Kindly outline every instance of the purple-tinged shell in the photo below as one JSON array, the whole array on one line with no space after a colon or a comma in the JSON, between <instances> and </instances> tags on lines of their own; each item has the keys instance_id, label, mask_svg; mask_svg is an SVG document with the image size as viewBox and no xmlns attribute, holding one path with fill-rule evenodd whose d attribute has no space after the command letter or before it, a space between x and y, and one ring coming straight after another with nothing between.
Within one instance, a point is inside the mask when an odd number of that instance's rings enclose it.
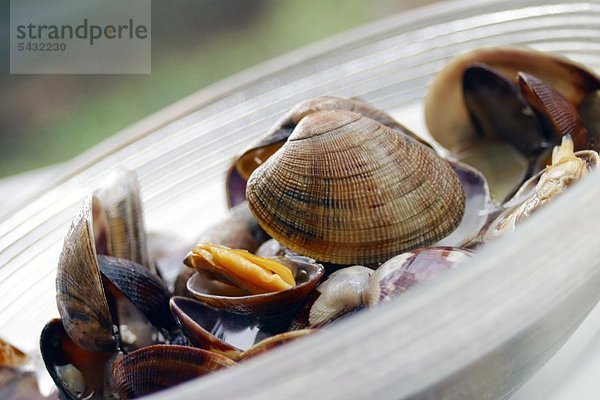
<instances>
[{"instance_id":1,"label":"purple-tinged shell","mask_svg":"<svg viewBox=\"0 0 600 400\"><path fill-rule=\"evenodd\" d=\"M471 257L472 252L463 249L448 247L428 247L401 254L389 260L380 266L372 276L369 288L365 294L365 301L368 306L373 306L387 302L399 296L407 290L416 285L424 283L447 271L456 267Z\"/></svg>"}]
</instances>

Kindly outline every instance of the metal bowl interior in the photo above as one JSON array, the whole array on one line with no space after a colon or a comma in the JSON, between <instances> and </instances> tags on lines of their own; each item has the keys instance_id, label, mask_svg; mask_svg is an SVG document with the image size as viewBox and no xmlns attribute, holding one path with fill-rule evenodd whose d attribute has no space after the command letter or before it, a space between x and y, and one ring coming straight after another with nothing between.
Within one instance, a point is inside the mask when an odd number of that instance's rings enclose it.
<instances>
[{"instance_id":1,"label":"metal bowl interior","mask_svg":"<svg viewBox=\"0 0 600 400\"><path fill-rule=\"evenodd\" d=\"M101 184L115 167L122 166L135 170L140 179L148 231L176 234L182 243L191 242L201 229L226 214L223 177L232 157L267 129L288 108L301 100L320 95L358 96L391 113L403 123L424 135L422 103L429 81L447 60L462 52L482 46L514 45L561 53L600 72L600 5L596 2L566 2L559 0L449 2L398 15L273 60L200 92L143 121L72 161L65 169L68 173L54 186L0 224L0 336L29 351L35 352L43 324L57 315L54 298L54 276L59 253L72 216L85 195ZM253 360L240 367L166 391L155 398L170 398L192 394L206 398L341 398L502 398L511 394L555 352L598 301L600 246L594 246L594 229L600 221L600 206L594 197L600 195L600 176L594 175L536 216L518 232L499 241L477 255L467 268L377 310L355 316L319 334Z\"/></svg>"}]
</instances>

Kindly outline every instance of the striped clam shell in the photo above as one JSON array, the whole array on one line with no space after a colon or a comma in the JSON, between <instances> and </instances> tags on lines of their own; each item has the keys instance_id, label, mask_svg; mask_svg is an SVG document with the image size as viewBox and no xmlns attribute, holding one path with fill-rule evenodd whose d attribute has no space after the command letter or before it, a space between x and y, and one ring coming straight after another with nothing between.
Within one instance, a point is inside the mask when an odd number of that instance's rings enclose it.
<instances>
[{"instance_id":1,"label":"striped clam shell","mask_svg":"<svg viewBox=\"0 0 600 400\"><path fill-rule=\"evenodd\" d=\"M359 114L339 110L316 112L303 118L285 144L250 176L246 193L251 211L266 232L287 247L299 253L321 261L343 264L358 264L382 262L404 251L433 243L451 233L460 222L464 212L465 194L457 175L446 161L440 158L431 150L412 139Z\"/></svg>"}]
</instances>

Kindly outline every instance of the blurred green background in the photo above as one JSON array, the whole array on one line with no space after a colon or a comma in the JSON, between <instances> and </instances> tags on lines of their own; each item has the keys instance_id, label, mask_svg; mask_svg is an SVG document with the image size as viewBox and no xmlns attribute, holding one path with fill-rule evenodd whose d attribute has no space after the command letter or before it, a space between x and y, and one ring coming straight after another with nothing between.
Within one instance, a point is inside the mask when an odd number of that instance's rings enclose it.
<instances>
[{"instance_id":1,"label":"blurred green background","mask_svg":"<svg viewBox=\"0 0 600 400\"><path fill-rule=\"evenodd\" d=\"M251 66L303 45L351 28L430 1L399 0L188 0L156 1L152 2L152 73L148 75L9 75L9 65L3 65L0 83L0 178L66 160L74 156L140 119L212 83ZM8 26L8 0L3 2L3 25ZM2 54L8 64L8 40L5 36Z\"/></svg>"}]
</instances>

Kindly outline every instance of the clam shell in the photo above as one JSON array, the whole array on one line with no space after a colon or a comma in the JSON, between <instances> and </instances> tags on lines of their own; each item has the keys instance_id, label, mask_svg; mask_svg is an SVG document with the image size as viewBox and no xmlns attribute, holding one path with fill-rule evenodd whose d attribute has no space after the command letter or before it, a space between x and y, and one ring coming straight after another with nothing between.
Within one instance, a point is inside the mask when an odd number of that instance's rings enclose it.
<instances>
[{"instance_id":1,"label":"clam shell","mask_svg":"<svg viewBox=\"0 0 600 400\"><path fill-rule=\"evenodd\" d=\"M575 170L566 164L551 165L546 168L526 181L509 201L504 204L503 209L486 227L481 234L481 241L487 242L514 230L522 222L527 219L540 208L574 184L588 173L599 168L600 160L598 153L592 150L583 150L571 154L582 161L581 170ZM570 142L570 136L566 136L563 140L563 147L566 140Z\"/></svg>"},{"instance_id":2,"label":"clam shell","mask_svg":"<svg viewBox=\"0 0 600 400\"><path fill-rule=\"evenodd\" d=\"M475 135L475 130L468 114L463 97L462 84L462 77L466 66L475 63L485 63L510 79L516 79L517 72L525 72L536 76L551 86L565 97L569 102L577 107L584 102L589 95L595 93L600 87L600 82L596 76L585 68L565 58L559 56L527 49L522 49L503 47L493 47L473 51L463 54L446 65L436 76L427 94L425 105L425 118L429 131L435 140L448 149L452 151L463 148L470 142Z\"/></svg>"},{"instance_id":3,"label":"clam shell","mask_svg":"<svg viewBox=\"0 0 600 400\"><path fill-rule=\"evenodd\" d=\"M555 141L559 143L561 136L570 135L574 143L574 147L576 151L581 150L590 149L592 144L578 112L574 106L564 97L557 91L537 77L526 73L520 72L518 75L518 81L521 89L528 103L532 105L539 115L542 115L548 119L555 135Z\"/></svg>"},{"instance_id":4,"label":"clam shell","mask_svg":"<svg viewBox=\"0 0 600 400\"><path fill-rule=\"evenodd\" d=\"M104 254L118 258L130 260L146 267L156 273L156 270L148 255L146 232L144 224L143 210L137 176L132 170L118 169L103 186L94 192L106 214L108 231L108 236L110 243L110 252L98 252Z\"/></svg>"},{"instance_id":5,"label":"clam shell","mask_svg":"<svg viewBox=\"0 0 600 400\"><path fill-rule=\"evenodd\" d=\"M323 96L303 101L296 105L283 116L271 129L267 134L254 143L239 156L233 163L226 175L226 191L229 207L233 207L245 200L246 181L254 170L263 163L283 145L302 118L319 111L332 110L345 110L354 112L368 117L397 131L412 137L416 140L428 146L429 144L399 123L386 113L357 98L343 98L331 96Z\"/></svg>"},{"instance_id":6,"label":"clam shell","mask_svg":"<svg viewBox=\"0 0 600 400\"><path fill-rule=\"evenodd\" d=\"M245 315L237 314L213 308L195 300L183 297L175 296L170 300L170 307L184 334L194 346L211 351L220 353L234 360L239 359L241 351L249 348L262 338L270 336L259 329L255 318Z\"/></svg>"},{"instance_id":7,"label":"clam shell","mask_svg":"<svg viewBox=\"0 0 600 400\"><path fill-rule=\"evenodd\" d=\"M550 146L551 137L545 137L546 133L532 108L527 102L518 85L513 79L507 78L485 64L475 64L467 67L464 72L463 79L463 86L464 100L472 121L479 135L487 139L492 138L498 138L509 143L525 156L535 156Z\"/></svg>"},{"instance_id":8,"label":"clam shell","mask_svg":"<svg viewBox=\"0 0 600 400\"><path fill-rule=\"evenodd\" d=\"M473 240L477 238L480 231L484 227L490 216L497 208L492 201L489 187L484 175L474 168L466 164L451 160L449 162L458 175L465 192L466 198L465 213L458 227L450 234L435 244L435 246L463 247Z\"/></svg>"},{"instance_id":9,"label":"clam shell","mask_svg":"<svg viewBox=\"0 0 600 400\"><path fill-rule=\"evenodd\" d=\"M454 230L461 220L465 205L465 195L457 176L448 163L440 158L430 149L407 137L370 119L349 111L320 111L303 118L284 146L253 173L248 182L247 196L250 209L266 232L285 246L299 253L321 261L339 264L366 264L384 261L403 251L436 242Z\"/></svg>"},{"instance_id":10,"label":"clam shell","mask_svg":"<svg viewBox=\"0 0 600 400\"><path fill-rule=\"evenodd\" d=\"M93 399L101 399L104 388L104 364L113 356L113 352L104 352L88 351L82 348L72 341L65 330L60 319L54 319L45 326L40 336L40 349L45 366L54 382L64 398L76 400L93 394Z\"/></svg>"},{"instance_id":11,"label":"clam shell","mask_svg":"<svg viewBox=\"0 0 600 400\"><path fill-rule=\"evenodd\" d=\"M94 240L92 210L101 206L95 197L87 197L79 213L75 218L65 239L63 249L60 255L56 278L56 302L66 331L70 338L79 346L90 351L113 351L116 347L117 343L113 333L112 317L103 287L98 265Z\"/></svg>"},{"instance_id":12,"label":"clam shell","mask_svg":"<svg viewBox=\"0 0 600 400\"><path fill-rule=\"evenodd\" d=\"M291 268L297 284L290 289L262 294L250 295L239 295L231 292L230 288L226 287L219 281L215 281L210 279L202 273L196 273L188 280L187 287L192 296L202 303L216 309L257 318L259 327L272 333L279 333L287 328L297 309L304 300L315 288L324 274L324 267L305 257L289 256L275 259Z\"/></svg>"},{"instance_id":13,"label":"clam shell","mask_svg":"<svg viewBox=\"0 0 600 400\"><path fill-rule=\"evenodd\" d=\"M449 247L429 247L401 254L391 259L379 267L372 276L369 288L365 291L364 300L368 306L374 306L387 302L403 293L414 285L423 283L460 264L468 259L472 254L469 250Z\"/></svg>"},{"instance_id":14,"label":"clam shell","mask_svg":"<svg viewBox=\"0 0 600 400\"><path fill-rule=\"evenodd\" d=\"M169 300L171 295L165 283L161 280L159 276L140 264L130 261L107 256L99 255L98 259L100 271L108 280L118 288L120 292L124 295L138 308L139 308L153 325L170 330L174 328L176 324L170 311L169 306Z\"/></svg>"},{"instance_id":15,"label":"clam shell","mask_svg":"<svg viewBox=\"0 0 600 400\"><path fill-rule=\"evenodd\" d=\"M329 323L345 314L358 308L364 305L363 301L364 293L368 288L373 270L362 266L353 266L341 269L334 272L323 282L318 286L316 290L319 294L310 308L308 315L308 327L319 327Z\"/></svg>"},{"instance_id":16,"label":"clam shell","mask_svg":"<svg viewBox=\"0 0 600 400\"><path fill-rule=\"evenodd\" d=\"M234 361L222 355L191 347L171 345L154 345L137 350L123 357L115 362L113 368L114 381L123 399L135 398L150 394L216 371L220 369L237 365Z\"/></svg>"}]
</instances>

